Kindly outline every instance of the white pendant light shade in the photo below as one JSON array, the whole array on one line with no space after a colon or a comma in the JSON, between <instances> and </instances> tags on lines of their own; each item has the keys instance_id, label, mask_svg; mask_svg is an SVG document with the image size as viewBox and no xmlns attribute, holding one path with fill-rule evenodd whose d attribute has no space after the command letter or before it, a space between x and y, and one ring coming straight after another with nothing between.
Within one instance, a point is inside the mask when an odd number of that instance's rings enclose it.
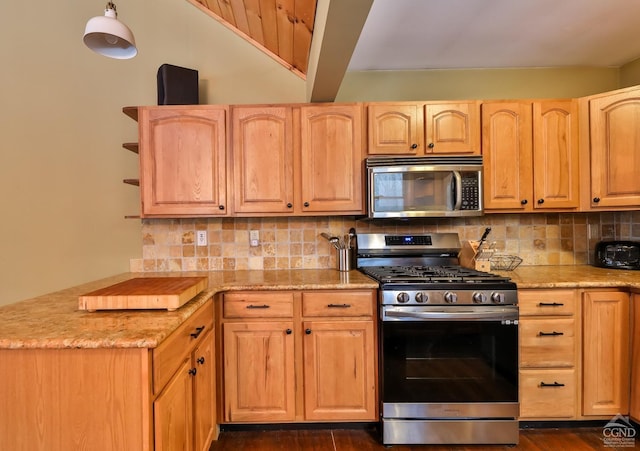
<instances>
[{"instance_id":1,"label":"white pendant light shade","mask_svg":"<svg viewBox=\"0 0 640 451\"><path fill-rule=\"evenodd\" d=\"M127 59L132 58L137 55L137 50L133 34L128 27L117 19L117 14L115 5L110 1L106 7L104 16L97 16L90 19L87 23L85 30L83 41L91 50L108 57L118 59Z\"/></svg>"}]
</instances>

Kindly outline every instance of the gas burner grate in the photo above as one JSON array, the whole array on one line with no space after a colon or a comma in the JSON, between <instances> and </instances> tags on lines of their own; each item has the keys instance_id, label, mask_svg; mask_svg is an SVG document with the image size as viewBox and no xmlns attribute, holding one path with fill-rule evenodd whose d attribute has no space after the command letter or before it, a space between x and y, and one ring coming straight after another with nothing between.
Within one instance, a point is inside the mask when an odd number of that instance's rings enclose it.
<instances>
[{"instance_id":1,"label":"gas burner grate","mask_svg":"<svg viewBox=\"0 0 640 451\"><path fill-rule=\"evenodd\" d=\"M459 266L376 266L372 267L360 267L361 271L382 283L422 283L426 284L435 283L439 284L448 283L468 283L472 284L481 283L490 283L509 282L509 278L490 273L487 273Z\"/></svg>"}]
</instances>

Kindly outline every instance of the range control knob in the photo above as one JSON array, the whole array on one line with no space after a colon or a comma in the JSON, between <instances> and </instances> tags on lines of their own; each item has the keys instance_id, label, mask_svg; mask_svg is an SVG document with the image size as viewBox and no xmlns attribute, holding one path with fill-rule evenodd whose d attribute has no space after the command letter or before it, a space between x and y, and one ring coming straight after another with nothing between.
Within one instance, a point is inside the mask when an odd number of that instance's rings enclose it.
<instances>
[{"instance_id":1,"label":"range control knob","mask_svg":"<svg viewBox=\"0 0 640 451\"><path fill-rule=\"evenodd\" d=\"M444 293L444 298L445 302L450 303L456 303L457 301L457 293L448 291Z\"/></svg>"},{"instance_id":2,"label":"range control knob","mask_svg":"<svg viewBox=\"0 0 640 451\"><path fill-rule=\"evenodd\" d=\"M397 301L400 303L407 303L410 299L410 297L408 293L404 292L400 292L397 296Z\"/></svg>"},{"instance_id":3,"label":"range control knob","mask_svg":"<svg viewBox=\"0 0 640 451\"><path fill-rule=\"evenodd\" d=\"M481 292L474 292L472 296L474 303L483 303L487 302L487 298L488 299L486 294Z\"/></svg>"},{"instance_id":4,"label":"range control knob","mask_svg":"<svg viewBox=\"0 0 640 451\"><path fill-rule=\"evenodd\" d=\"M422 292L418 292L415 296L415 299L417 303L424 303L428 302L429 297L427 293Z\"/></svg>"},{"instance_id":5,"label":"range control knob","mask_svg":"<svg viewBox=\"0 0 640 451\"><path fill-rule=\"evenodd\" d=\"M493 303L502 304L505 302L505 296L503 293L495 292L491 294L491 299Z\"/></svg>"}]
</instances>

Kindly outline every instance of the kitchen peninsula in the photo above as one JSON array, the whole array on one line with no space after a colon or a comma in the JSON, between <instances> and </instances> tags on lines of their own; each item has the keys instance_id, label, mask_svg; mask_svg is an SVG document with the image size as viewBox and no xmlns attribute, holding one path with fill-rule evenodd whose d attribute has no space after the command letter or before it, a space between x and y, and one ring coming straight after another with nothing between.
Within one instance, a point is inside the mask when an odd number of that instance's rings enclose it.
<instances>
[{"instance_id":1,"label":"kitchen peninsula","mask_svg":"<svg viewBox=\"0 0 640 451\"><path fill-rule=\"evenodd\" d=\"M344 272L323 269L315 270L183 272L179 273L145 273L144 276L209 276L209 287L176 311L149 310L139 311L126 310L89 312L78 309L78 295L144 274L126 273L2 307L0 311L0 401L4 407L0 412L0 442L9 449L45 449L49 450L94 449L95 443L103 443L102 449L128 449L139 450L168 449L162 429L169 426L156 418L164 406L166 390L173 389L179 399L192 391L192 384L174 386L174 373L196 367L201 371L196 362L207 339L220 336L209 333L218 326L223 294L237 292L292 292L339 291L372 292L378 287L375 282L357 271ZM631 384L631 399L629 404L629 382L638 379L640 272L605 269L582 265L569 266L522 266L511 272L503 272L516 282L521 293L521 315L527 315L523 302L539 293L571 292L576 304L569 316L535 315L529 317L550 325L557 317L575 319L574 383L569 394L569 407L558 416L557 409L545 410L536 405L521 412L522 419L603 419L613 416L595 399L591 405L588 392L610 385L610 379L600 384L581 377L590 361L580 362L584 347L598 344L586 338L585 316L590 304L597 319L600 293L623 293L613 313L626 312L637 319L627 331L626 363L608 376L626 380L627 385L616 386L627 393L622 405L610 405L605 407L628 409L614 412L640 419L637 384ZM207 327L194 343L177 348L170 344L181 334L188 336L202 324ZM218 363L211 373L219 380L222 376L214 370L221 367L220 343L205 352ZM213 431L203 442L215 437L216 424L226 420L215 417L223 400L212 396L218 408L211 411ZM189 399L185 404L191 413L197 399ZM529 372L540 370L521 368L521 378ZM615 334L611 340L622 340L625 335ZM605 299L608 308L614 304ZM173 415L185 415L174 410ZM555 371L547 366L544 371Z\"/></svg>"},{"instance_id":2,"label":"kitchen peninsula","mask_svg":"<svg viewBox=\"0 0 640 451\"><path fill-rule=\"evenodd\" d=\"M218 357L214 351L214 308L222 292L256 290L261 291L344 290L373 293L377 284L357 271L346 273L330 270L285 270L281 271L228 271L205 273L127 273L5 306L0 310L0 401L4 407L0 411L0 441L3 449L62 451L71 450L177 450L176 443L189 449L208 450L210 441L217 435L215 401L215 362ZM127 310L90 312L78 309L78 296L134 277L208 275L210 286L178 310Z\"/></svg>"}]
</instances>

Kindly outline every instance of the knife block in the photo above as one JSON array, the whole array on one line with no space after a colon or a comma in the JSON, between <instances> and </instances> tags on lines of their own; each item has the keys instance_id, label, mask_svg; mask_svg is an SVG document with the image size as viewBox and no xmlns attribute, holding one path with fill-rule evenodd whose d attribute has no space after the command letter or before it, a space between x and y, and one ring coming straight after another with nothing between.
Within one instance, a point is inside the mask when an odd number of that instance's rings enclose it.
<instances>
[{"instance_id":1,"label":"knife block","mask_svg":"<svg viewBox=\"0 0 640 451\"><path fill-rule=\"evenodd\" d=\"M490 259L494 251L491 249L482 249L478 252L479 241L473 241L469 240L464 242L461 250L458 255L459 261L461 266L472 269L485 272L489 272L491 268Z\"/></svg>"}]
</instances>

